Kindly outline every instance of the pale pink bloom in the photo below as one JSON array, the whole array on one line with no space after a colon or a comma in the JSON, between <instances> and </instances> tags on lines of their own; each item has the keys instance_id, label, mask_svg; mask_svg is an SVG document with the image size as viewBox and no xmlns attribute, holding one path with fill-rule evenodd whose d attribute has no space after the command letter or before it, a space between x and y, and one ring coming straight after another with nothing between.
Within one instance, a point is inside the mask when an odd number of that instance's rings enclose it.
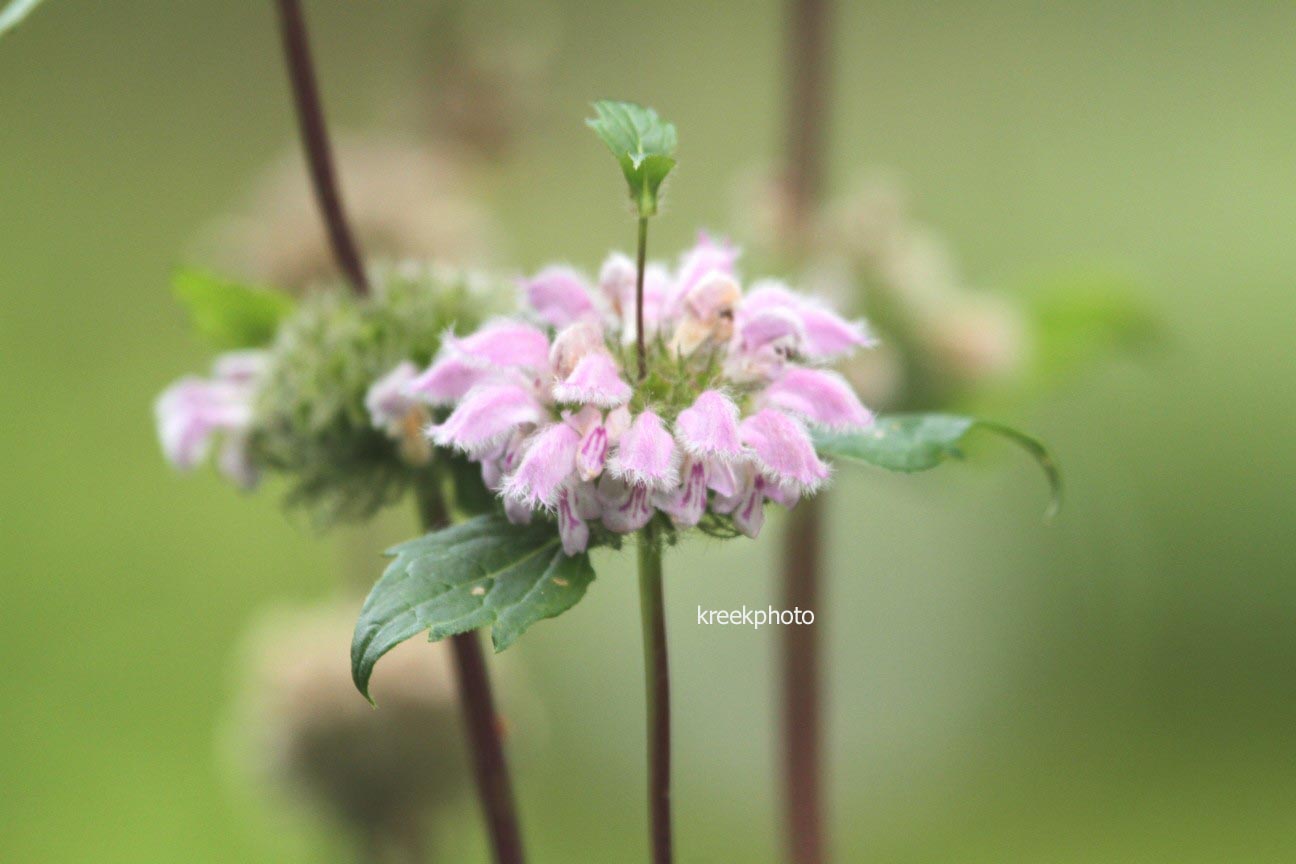
<instances>
[{"instance_id":1,"label":"pale pink bloom","mask_svg":"<svg viewBox=\"0 0 1296 864\"><path fill-rule=\"evenodd\" d=\"M607 353L607 348L602 327L592 321L581 321L568 326L557 333L549 350L548 363L553 376L560 381L571 375L579 361L587 355L594 352Z\"/></svg>"},{"instance_id":2,"label":"pale pink bloom","mask_svg":"<svg viewBox=\"0 0 1296 864\"><path fill-rule=\"evenodd\" d=\"M572 373L553 387L553 396L556 402L572 404L591 404L609 408L623 404L629 400L632 392L630 386L621 379L615 360L605 351L596 351L585 355L576 365Z\"/></svg>"},{"instance_id":3,"label":"pale pink bloom","mask_svg":"<svg viewBox=\"0 0 1296 864\"><path fill-rule=\"evenodd\" d=\"M735 267L740 251L734 246L726 241L715 242L706 232L700 232L696 245L681 256L674 299L678 303L695 286L706 278L716 273L731 277L735 276Z\"/></svg>"},{"instance_id":4,"label":"pale pink bloom","mask_svg":"<svg viewBox=\"0 0 1296 864\"><path fill-rule=\"evenodd\" d=\"M542 321L555 328L562 328L578 321L597 316L597 312L591 299L588 283L578 271L566 266L550 266L523 283L527 301Z\"/></svg>"},{"instance_id":5,"label":"pale pink bloom","mask_svg":"<svg viewBox=\"0 0 1296 864\"><path fill-rule=\"evenodd\" d=\"M386 375L370 386L365 398L365 406L374 427L391 432L399 432L409 414L417 405L409 391L409 386L418 375L418 369L412 362L406 361L399 364Z\"/></svg>"},{"instance_id":6,"label":"pale pink bloom","mask_svg":"<svg viewBox=\"0 0 1296 864\"><path fill-rule=\"evenodd\" d=\"M738 433L738 408L729 397L716 390L708 390L699 395L690 407L680 412L675 423L675 434L682 448L690 455L707 458L729 459L741 455L741 444Z\"/></svg>"},{"instance_id":7,"label":"pale pink bloom","mask_svg":"<svg viewBox=\"0 0 1296 864\"><path fill-rule=\"evenodd\" d=\"M861 347L870 347L876 343L861 322L852 322L842 318L821 301L795 293L777 280L763 280L755 285L744 301L742 309L747 316L774 308L788 310L800 319L804 333L803 351L809 359L820 361L831 360L848 354Z\"/></svg>"},{"instance_id":8,"label":"pale pink bloom","mask_svg":"<svg viewBox=\"0 0 1296 864\"><path fill-rule=\"evenodd\" d=\"M555 423L541 429L531 438L517 468L506 480L502 493L507 497L535 508L551 509L555 507L563 485L572 480L577 448L580 442L579 433L567 423Z\"/></svg>"},{"instance_id":9,"label":"pale pink bloom","mask_svg":"<svg viewBox=\"0 0 1296 864\"><path fill-rule=\"evenodd\" d=\"M190 470L208 458L214 440L221 437L223 441L217 464L223 474L242 488L252 488L260 477L248 451L247 431L252 421L254 400L257 386L265 368L265 354L259 351L239 351L218 356L213 365L213 378L207 379L191 376L181 379L163 392L155 402L155 418L164 456L179 470Z\"/></svg>"},{"instance_id":10,"label":"pale pink bloom","mask_svg":"<svg viewBox=\"0 0 1296 864\"><path fill-rule=\"evenodd\" d=\"M774 483L803 492L813 491L829 477L829 469L818 457L808 433L800 423L781 412L768 407L744 419L740 425L740 434L744 444L750 448L762 473Z\"/></svg>"},{"instance_id":11,"label":"pale pink bloom","mask_svg":"<svg viewBox=\"0 0 1296 864\"><path fill-rule=\"evenodd\" d=\"M429 430L433 439L440 446L459 449L471 457L484 455L493 447L503 442L521 425L527 423L539 423L543 417L542 407L530 390L513 382L507 380L479 384L467 393L444 423Z\"/></svg>"},{"instance_id":12,"label":"pale pink bloom","mask_svg":"<svg viewBox=\"0 0 1296 864\"><path fill-rule=\"evenodd\" d=\"M448 338L436 365L410 386L424 385L421 397L441 396L456 407L448 420L432 432L439 444L461 448L480 464L486 486L501 493L508 518L517 523L544 509L556 521L565 553L576 554L587 548L597 527L616 533L637 532L660 510L682 529L700 524L708 511L728 516L736 530L754 537L762 527L766 501L790 507L828 479L829 467L819 460L804 423L849 429L867 425L873 418L838 374L799 366L804 360L819 361L868 342L862 328L777 283L766 283L745 297L734 275L736 249L703 236L697 247L684 255L674 276L659 264L646 268L644 323L653 363L679 363L650 391L636 393L622 364L634 354L620 346L635 342L635 264L615 253L604 262L593 297L575 270L549 267L523 286L536 317L558 331L551 338L529 325L495 321L474 336ZM670 377L685 369L706 370L709 389L699 392Z\"/></svg>"},{"instance_id":13,"label":"pale pink bloom","mask_svg":"<svg viewBox=\"0 0 1296 864\"><path fill-rule=\"evenodd\" d=\"M834 428L863 428L873 424L873 416L862 404L846 380L837 373L825 370L794 367L788 369L762 392L758 400L761 405L781 410L812 423Z\"/></svg>"},{"instance_id":14,"label":"pale pink bloom","mask_svg":"<svg viewBox=\"0 0 1296 864\"><path fill-rule=\"evenodd\" d=\"M696 525L700 520L706 508L708 487L707 478L707 466L700 460L686 457L680 471L682 479L680 485L672 490L658 494L655 499L658 508L666 512L677 526L688 527Z\"/></svg>"},{"instance_id":15,"label":"pale pink bloom","mask_svg":"<svg viewBox=\"0 0 1296 864\"><path fill-rule=\"evenodd\" d=\"M567 485L560 490L556 513L561 540L566 555L574 555L584 551L588 545L590 532L587 520L598 519L602 512L602 507L591 484Z\"/></svg>"},{"instance_id":16,"label":"pale pink bloom","mask_svg":"<svg viewBox=\"0 0 1296 864\"><path fill-rule=\"evenodd\" d=\"M654 510L651 499L651 493L645 485L627 482L606 473L600 480L597 491L601 506L602 522L605 527L616 533L630 533L641 529L651 520Z\"/></svg>"},{"instance_id":17,"label":"pale pink bloom","mask_svg":"<svg viewBox=\"0 0 1296 864\"><path fill-rule=\"evenodd\" d=\"M477 384L490 378L503 367L537 373L547 368L549 345L547 336L540 330L526 323L497 318L473 334L459 339L449 332L443 337L441 350L431 367L407 385L411 394L431 404L450 404L462 398Z\"/></svg>"},{"instance_id":18,"label":"pale pink bloom","mask_svg":"<svg viewBox=\"0 0 1296 864\"><path fill-rule=\"evenodd\" d=\"M678 468L679 456L674 440L659 416L650 410L645 410L638 415L629 429L622 435L618 450L608 469L613 475L633 484L641 484L655 491L660 491L672 488L679 482Z\"/></svg>"}]
</instances>

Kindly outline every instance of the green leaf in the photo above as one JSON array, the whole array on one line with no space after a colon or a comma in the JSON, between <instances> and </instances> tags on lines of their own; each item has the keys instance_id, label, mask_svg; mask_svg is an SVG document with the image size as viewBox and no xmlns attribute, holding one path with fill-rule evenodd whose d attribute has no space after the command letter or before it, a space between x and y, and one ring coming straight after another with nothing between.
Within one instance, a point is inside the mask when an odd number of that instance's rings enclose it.
<instances>
[{"instance_id":1,"label":"green leaf","mask_svg":"<svg viewBox=\"0 0 1296 864\"><path fill-rule=\"evenodd\" d=\"M43 0L12 0L0 10L0 36L2 36L22 22Z\"/></svg>"},{"instance_id":2,"label":"green leaf","mask_svg":"<svg viewBox=\"0 0 1296 864\"><path fill-rule=\"evenodd\" d=\"M601 138L618 161L628 184L630 197L635 201L641 218L657 213L659 187L676 163L674 156L677 145L677 134L674 125L663 121L654 110L631 103L604 100L592 104L597 116L585 121Z\"/></svg>"},{"instance_id":3,"label":"green leaf","mask_svg":"<svg viewBox=\"0 0 1296 864\"><path fill-rule=\"evenodd\" d=\"M173 280L173 290L177 299L187 308L196 330L217 349L232 349L262 347L272 341L281 321L293 311L295 304L292 298L278 291L235 283L201 271L185 270L177 273Z\"/></svg>"},{"instance_id":4,"label":"green leaf","mask_svg":"<svg viewBox=\"0 0 1296 864\"><path fill-rule=\"evenodd\" d=\"M492 639L497 652L509 647L531 624L564 613L581 599L594 576L587 553L569 557L564 553L554 524L540 521L528 526L513 525L502 516L488 514L405 543L389 551L395 558L372 590L361 611L352 644L352 672L355 685L366 698L373 667L382 656L398 644L427 629L431 641L492 625Z\"/></svg>"},{"instance_id":5,"label":"green leaf","mask_svg":"<svg viewBox=\"0 0 1296 864\"><path fill-rule=\"evenodd\" d=\"M1061 473L1044 446L1037 440L1011 427L966 416L933 413L892 415L880 418L873 427L862 431L841 433L817 430L813 433L816 449L825 456L863 462L893 471L916 472L932 469L948 459L963 457L961 446L971 432L978 429L997 434L1019 445L1034 458L1046 475L1051 490L1051 499L1045 519L1052 517L1061 505Z\"/></svg>"}]
</instances>

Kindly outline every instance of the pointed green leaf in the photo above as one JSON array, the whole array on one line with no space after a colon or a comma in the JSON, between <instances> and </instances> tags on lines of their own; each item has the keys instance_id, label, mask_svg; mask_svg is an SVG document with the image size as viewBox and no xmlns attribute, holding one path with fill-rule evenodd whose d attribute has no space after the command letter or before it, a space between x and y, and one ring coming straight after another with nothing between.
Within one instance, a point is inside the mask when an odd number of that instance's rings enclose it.
<instances>
[{"instance_id":1,"label":"pointed green leaf","mask_svg":"<svg viewBox=\"0 0 1296 864\"><path fill-rule=\"evenodd\" d=\"M980 429L1005 437L1027 451L1044 471L1050 487L1051 499L1045 518L1051 518L1060 507L1061 489L1060 472L1044 446L1037 440L1011 427L970 417L934 413L895 415L879 418L875 425L863 431L842 433L816 430L814 434L816 449L824 456L864 462L893 471L914 472L931 469L951 458L962 458L961 445L972 431Z\"/></svg>"},{"instance_id":2,"label":"pointed green leaf","mask_svg":"<svg viewBox=\"0 0 1296 864\"><path fill-rule=\"evenodd\" d=\"M674 125L663 121L654 110L629 102L599 101L592 105L598 117L585 121L605 143L620 165L628 185L630 197L635 202L641 217L653 216L657 212L659 187L676 163L674 157L677 144L677 134Z\"/></svg>"},{"instance_id":3,"label":"pointed green leaf","mask_svg":"<svg viewBox=\"0 0 1296 864\"><path fill-rule=\"evenodd\" d=\"M262 347L272 341L281 321L293 311L295 304L292 298L278 291L231 282L201 271L182 270L173 277L173 291L177 299L187 308L195 329L217 349L232 349Z\"/></svg>"},{"instance_id":4,"label":"pointed green leaf","mask_svg":"<svg viewBox=\"0 0 1296 864\"><path fill-rule=\"evenodd\" d=\"M543 522L518 527L499 515L486 515L397 546L388 553L396 557L374 587L361 610L352 645L352 675L357 688L368 698L369 681L375 664L389 649L426 630L431 641L490 625L496 651L504 650L535 622L560 615L578 602L595 576L586 553L569 557L564 553L554 524Z\"/></svg>"},{"instance_id":5,"label":"pointed green leaf","mask_svg":"<svg viewBox=\"0 0 1296 864\"><path fill-rule=\"evenodd\" d=\"M0 10L0 36L2 36L22 22L43 0L12 0Z\"/></svg>"}]
</instances>

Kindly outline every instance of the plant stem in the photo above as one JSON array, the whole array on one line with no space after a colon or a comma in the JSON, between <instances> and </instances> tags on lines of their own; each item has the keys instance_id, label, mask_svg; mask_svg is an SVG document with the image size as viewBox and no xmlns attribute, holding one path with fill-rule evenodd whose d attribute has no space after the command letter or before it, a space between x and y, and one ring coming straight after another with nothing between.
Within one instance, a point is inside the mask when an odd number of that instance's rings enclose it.
<instances>
[{"instance_id":1,"label":"plant stem","mask_svg":"<svg viewBox=\"0 0 1296 864\"><path fill-rule=\"evenodd\" d=\"M638 549L639 579L644 658L647 734L648 789L652 864L670 864L673 860L673 848L670 795L671 755L670 692L667 642L664 612L662 577L662 539L651 525L640 534Z\"/></svg>"},{"instance_id":2,"label":"plant stem","mask_svg":"<svg viewBox=\"0 0 1296 864\"><path fill-rule=\"evenodd\" d=\"M644 287L648 217L642 215L638 221L637 266L636 279L636 326L638 369L639 380L643 380L647 373L646 345L644 327Z\"/></svg>"},{"instance_id":3,"label":"plant stem","mask_svg":"<svg viewBox=\"0 0 1296 864\"><path fill-rule=\"evenodd\" d=\"M820 645L816 625L784 628L782 657L783 697L782 720L785 824L788 860L796 864L822 864L826 859L822 797L822 710ZM821 510L816 497L802 501L791 511L783 556L783 609L817 610L820 582Z\"/></svg>"},{"instance_id":4,"label":"plant stem","mask_svg":"<svg viewBox=\"0 0 1296 864\"><path fill-rule=\"evenodd\" d=\"M819 638L816 626L783 628L782 665L782 729L783 801L788 860L793 864L823 864L827 859L824 819L822 747L823 725L822 675ZM803 257L810 246L814 215L823 191L827 148L831 0L789 0L787 122L787 148L786 185L794 253ZM783 554L783 593L785 608L817 609L820 594L823 496L803 499L791 513Z\"/></svg>"},{"instance_id":5,"label":"plant stem","mask_svg":"<svg viewBox=\"0 0 1296 864\"><path fill-rule=\"evenodd\" d=\"M476 630L452 636L450 641L457 678L461 705L481 808L484 814L496 864L522 864L525 859L509 770L501 735L502 724L495 708L489 674ZM449 524L448 513L441 495L433 484L425 483L418 488L419 510L424 529L436 530Z\"/></svg>"},{"instance_id":6,"label":"plant stem","mask_svg":"<svg viewBox=\"0 0 1296 864\"><path fill-rule=\"evenodd\" d=\"M331 148L315 75L304 17L299 0L277 0L282 41L295 104L299 130L306 156L316 199L321 212L336 263L358 295L369 294L369 286L357 245L347 221L336 177Z\"/></svg>"}]
</instances>

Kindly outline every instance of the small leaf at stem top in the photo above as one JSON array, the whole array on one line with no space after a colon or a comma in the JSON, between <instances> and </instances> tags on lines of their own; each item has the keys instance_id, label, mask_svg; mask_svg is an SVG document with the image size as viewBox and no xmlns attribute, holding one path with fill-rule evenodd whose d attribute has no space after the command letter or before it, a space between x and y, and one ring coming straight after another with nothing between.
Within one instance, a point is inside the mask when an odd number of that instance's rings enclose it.
<instances>
[{"instance_id":1,"label":"small leaf at stem top","mask_svg":"<svg viewBox=\"0 0 1296 864\"><path fill-rule=\"evenodd\" d=\"M173 291L177 299L186 307L195 328L214 347L222 350L263 347L272 341L282 320L294 310L295 302L291 297L275 290L236 283L200 271L182 270L173 277Z\"/></svg>"},{"instance_id":2,"label":"small leaf at stem top","mask_svg":"<svg viewBox=\"0 0 1296 864\"><path fill-rule=\"evenodd\" d=\"M961 444L973 430L982 429L1009 439L1026 450L1043 470L1049 483L1052 498L1045 517L1050 518L1059 510L1061 495L1061 479L1059 470L1044 446L1037 440L1011 427L971 417L937 413L892 415L880 418L871 428L853 432L834 432L816 429L813 436L816 448L822 455L863 462L893 471L916 472L931 469L951 458L962 458Z\"/></svg>"},{"instance_id":3,"label":"small leaf at stem top","mask_svg":"<svg viewBox=\"0 0 1296 864\"><path fill-rule=\"evenodd\" d=\"M585 121L599 136L618 160L628 185L630 197L635 202L640 218L656 215L660 185L676 164L674 156L677 145L677 134L674 125L663 121L654 110L633 103L603 100L592 104L597 116Z\"/></svg>"},{"instance_id":4,"label":"small leaf at stem top","mask_svg":"<svg viewBox=\"0 0 1296 864\"><path fill-rule=\"evenodd\" d=\"M43 0L10 0L12 1L0 8L0 37L21 23Z\"/></svg>"},{"instance_id":5,"label":"small leaf at stem top","mask_svg":"<svg viewBox=\"0 0 1296 864\"><path fill-rule=\"evenodd\" d=\"M528 526L513 525L500 515L485 515L400 545L388 552L395 557L373 589L361 610L352 645L352 677L358 689L368 698L369 679L378 660L398 644L426 630L431 641L491 625L492 639L497 652L509 647L529 626L567 611L581 599L594 576L587 553L567 557L554 524L540 521Z\"/></svg>"}]
</instances>

